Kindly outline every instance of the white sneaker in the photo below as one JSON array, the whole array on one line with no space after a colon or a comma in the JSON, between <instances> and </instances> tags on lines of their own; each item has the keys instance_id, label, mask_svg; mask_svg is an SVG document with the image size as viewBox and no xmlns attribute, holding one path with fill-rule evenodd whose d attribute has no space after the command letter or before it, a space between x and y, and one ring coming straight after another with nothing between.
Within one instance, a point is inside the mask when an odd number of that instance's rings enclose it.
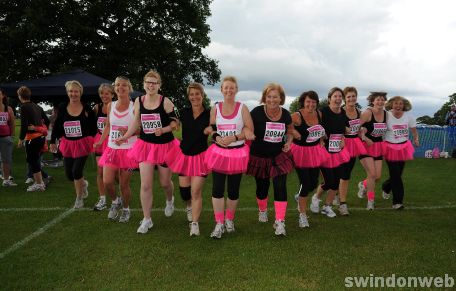
<instances>
[{"instance_id":1,"label":"white sneaker","mask_svg":"<svg viewBox=\"0 0 456 291\"><path fill-rule=\"evenodd\" d=\"M41 192L45 191L45 185L44 183L40 184L35 183L33 184L27 188L27 192Z\"/></svg>"},{"instance_id":2,"label":"white sneaker","mask_svg":"<svg viewBox=\"0 0 456 291\"><path fill-rule=\"evenodd\" d=\"M34 179L32 178L27 178L25 182L25 184L30 184L34 182Z\"/></svg>"},{"instance_id":3,"label":"white sneaker","mask_svg":"<svg viewBox=\"0 0 456 291\"><path fill-rule=\"evenodd\" d=\"M348 216L349 214L348 208L347 204L343 204L339 206L339 212L341 216Z\"/></svg>"},{"instance_id":4,"label":"white sneaker","mask_svg":"<svg viewBox=\"0 0 456 291\"><path fill-rule=\"evenodd\" d=\"M387 200L390 199L390 193L388 193L384 191L382 191L382 195L383 199Z\"/></svg>"},{"instance_id":5,"label":"white sneaker","mask_svg":"<svg viewBox=\"0 0 456 291\"><path fill-rule=\"evenodd\" d=\"M77 197L74 204L73 208L76 209L80 209L84 207L84 202L82 198L79 198Z\"/></svg>"},{"instance_id":6,"label":"white sneaker","mask_svg":"<svg viewBox=\"0 0 456 291\"><path fill-rule=\"evenodd\" d=\"M12 181L14 180L6 179L4 180L3 181L2 186L5 187L10 187L17 186L17 184Z\"/></svg>"},{"instance_id":7,"label":"white sneaker","mask_svg":"<svg viewBox=\"0 0 456 291\"><path fill-rule=\"evenodd\" d=\"M340 204L340 200L339 195L336 195L334 198L333 202L332 200L332 205L335 206L341 205Z\"/></svg>"},{"instance_id":8,"label":"white sneaker","mask_svg":"<svg viewBox=\"0 0 456 291\"><path fill-rule=\"evenodd\" d=\"M199 226L198 222L191 222L189 226L190 226L190 236L199 236L200 234Z\"/></svg>"},{"instance_id":9,"label":"white sneaker","mask_svg":"<svg viewBox=\"0 0 456 291\"><path fill-rule=\"evenodd\" d=\"M192 214L192 208L187 207L186 209L187 219L189 222L192 222L193 219Z\"/></svg>"},{"instance_id":10,"label":"white sneaker","mask_svg":"<svg viewBox=\"0 0 456 291\"><path fill-rule=\"evenodd\" d=\"M396 210L400 210L404 209L404 208L403 204L396 204L392 205L392 208Z\"/></svg>"},{"instance_id":11,"label":"white sneaker","mask_svg":"<svg viewBox=\"0 0 456 291\"><path fill-rule=\"evenodd\" d=\"M108 219L115 220L117 218L119 209L122 207L122 200L119 198L118 197L119 201L118 203L112 203L110 209L108 213Z\"/></svg>"},{"instance_id":12,"label":"white sneaker","mask_svg":"<svg viewBox=\"0 0 456 291\"><path fill-rule=\"evenodd\" d=\"M302 228L310 227L308 220L307 215L303 213L300 213L299 216L299 227Z\"/></svg>"},{"instance_id":13,"label":"white sneaker","mask_svg":"<svg viewBox=\"0 0 456 291\"><path fill-rule=\"evenodd\" d=\"M173 215L174 211L174 196L173 196L171 201L166 200L166 206L164 212L165 216L167 217L171 217Z\"/></svg>"},{"instance_id":14,"label":"white sneaker","mask_svg":"<svg viewBox=\"0 0 456 291\"><path fill-rule=\"evenodd\" d=\"M268 222L268 216L267 211L259 211L258 216L258 221L263 223Z\"/></svg>"},{"instance_id":15,"label":"white sneaker","mask_svg":"<svg viewBox=\"0 0 456 291\"><path fill-rule=\"evenodd\" d=\"M319 213L320 211L319 203L322 200L318 199L317 194L314 194L312 197L311 202L310 209L312 213Z\"/></svg>"},{"instance_id":16,"label":"white sneaker","mask_svg":"<svg viewBox=\"0 0 456 291\"><path fill-rule=\"evenodd\" d=\"M129 209L122 209L121 215L119 219L119 222L122 223L126 223L128 222L130 218L130 214L131 214Z\"/></svg>"},{"instance_id":17,"label":"white sneaker","mask_svg":"<svg viewBox=\"0 0 456 291\"><path fill-rule=\"evenodd\" d=\"M146 234L150 228L151 229L153 227L153 223L151 219L149 218L150 219L143 218L140 223L140 225L137 230L137 233L140 234Z\"/></svg>"},{"instance_id":18,"label":"white sneaker","mask_svg":"<svg viewBox=\"0 0 456 291\"><path fill-rule=\"evenodd\" d=\"M362 181L358 183L358 190L359 188L358 194L357 194L360 199L364 198L365 195L367 191L365 187L364 186L363 182Z\"/></svg>"},{"instance_id":19,"label":"white sneaker","mask_svg":"<svg viewBox=\"0 0 456 291\"><path fill-rule=\"evenodd\" d=\"M282 235L285 236L286 234L285 226L285 222L280 220L276 220L273 226L273 227L275 230L275 235L278 236Z\"/></svg>"},{"instance_id":20,"label":"white sneaker","mask_svg":"<svg viewBox=\"0 0 456 291\"><path fill-rule=\"evenodd\" d=\"M327 205L325 205L322 207L321 214L323 214L327 216L327 217L332 218L336 217L336 213L332 210L331 206Z\"/></svg>"},{"instance_id":21,"label":"white sneaker","mask_svg":"<svg viewBox=\"0 0 456 291\"><path fill-rule=\"evenodd\" d=\"M106 200L101 198L100 198L96 204L95 205L93 209L95 211L101 211L105 209L106 207L107 209Z\"/></svg>"},{"instance_id":22,"label":"white sneaker","mask_svg":"<svg viewBox=\"0 0 456 291\"><path fill-rule=\"evenodd\" d=\"M82 191L82 196L83 194L82 198L85 199L87 198L89 194L88 191L89 182L86 180L84 180L84 183Z\"/></svg>"},{"instance_id":23,"label":"white sneaker","mask_svg":"<svg viewBox=\"0 0 456 291\"><path fill-rule=\"evenodd\" d=\"M231 233L235 231L234 222L235 221L231 220L225 219L225 228L227 233Z\"/></svg>"},{"instance_id":24,"label":"white sneaker","mask_svg":"<svg viewBox=\"0 0 456 291\"><path fill-rule=\"evenodd\" d=\"M375 204L374 200L371 200L367 202L367 206L366 209L369 210L374 210L374 204Z\"/></svg>"},{"instance_id":25,"label":"white sneaker","mask_svg":"<svg viewBox=\"0 0 456 291\"><path fill-rule=\"evenodd\" d=\"M210 236L212 238L220 239L221 238L223 233L225 232L225 228L224 224L220 223L217 223L213 231Z\"/></svg>"}]
</instances>

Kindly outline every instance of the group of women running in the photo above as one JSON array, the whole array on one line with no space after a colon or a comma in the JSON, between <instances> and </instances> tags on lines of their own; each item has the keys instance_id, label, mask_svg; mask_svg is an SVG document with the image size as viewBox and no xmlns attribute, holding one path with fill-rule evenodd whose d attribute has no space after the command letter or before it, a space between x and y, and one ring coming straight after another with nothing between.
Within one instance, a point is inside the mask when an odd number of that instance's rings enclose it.
<instances>
[{"instance_id":1,"label":"group of women running","mask_svg":"<svg viewBox=\"0 0 456 291\"><path fill-rule=\"evenodd\" d=\"M307 212L308 195L318 187L318 191L311 197L310 210L331 217L337 216L331 207L334 199L338 197L340 215L348 215L347 197L350 175L358 157L366 172L366 179L358 183L360 198L367 196L367 209L374 210L375 185L380 179L382 160L386 159L390 176L382 185L384 199L393 193L393 208L402 210L404 191L402 177L405 161L413 158L413 147L409 140L409 130L413 135L413 141L418 147L418 137L414 118L407 113L412 107L407 99L397 96L386 102L386 92L374 92L368 97L369 107L362 112L357 107L357 90L353 87L331 89L328 95L328 106L318 110L319 98L315 91L303 92L299 98L299 110L292 114L281 106L285 103L285 92L280 84L268 83L263 90L259 106L249 112L247 106L236 100L238 85L235 77L227 76L221 82L223 101L215 103L211 109L206 107L204 88L200 83L191 83L186 90L190 106L177 114L172 101L159 93L162 80L158 72L150 71L144 77L144 89L146 94L131 101L132 84L126 77L117 77L113 85L103 83L99 89L101 102L92 109L82 102L83 86L77 81L70 81L65 84L70 102L60 106L51 137L51 151L57 151L56 140L63 155L66 176L74 183L76 197L74 208L83 208L88 184L82 172L89 153L95 152L98 164L97 182L100 198L93 210L107 209L106 194L112 199L107 218L126 223L130 218L129 204L131 199L130 181L133 169L139 168L141 184L140 195L143 217L137 232L143 234L153 227L151 212L153 200L153 175L157 168L160 185L166 194L165 217L174 213L174 185L171 179L173 172L179 175L179 192L186 205L191 237L200 234L199 221L202 209L202 189L207 175L212 174L212 198L215 226L210 236L216 238L235 231L235 216L243 173L255 177L259 223L268 223L268 191L272 180L274 195L274 229L276 235L286 235L285 224L287 205L287 175L295 168L300 184L296 198L299 211L299 228L309 227ZM182 127L182 139L177 141L172 132ZM119 184L120 196L116 196L115 183ZM325 201L320 208L323 192L327 192ZM318 186L320 173L324 182ZM212 144L208 146L208 137L212 138Z\"/></svg>"}]
</instances>

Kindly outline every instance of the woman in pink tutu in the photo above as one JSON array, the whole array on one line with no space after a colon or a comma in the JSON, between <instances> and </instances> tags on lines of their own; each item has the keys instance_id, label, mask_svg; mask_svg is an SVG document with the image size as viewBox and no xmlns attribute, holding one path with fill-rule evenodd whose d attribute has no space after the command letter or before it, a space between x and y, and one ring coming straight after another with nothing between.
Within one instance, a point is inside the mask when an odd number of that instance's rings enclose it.
<instances>
[{"instance_id":1,"label":"woman in pink tutu","mask_svg":"<svg viewBox=\"0 0 456 291\"><path fill-rule=\"evenodd\" d=\"M255 107L250 113L253 121L255 138L252 143L250 149L250 156L247 170L247 174L255 177L256 185L256 197L259 210L259 214L258 218L259 222L268 222L267 210L268 200L268 192L271 178L273 182L274 196L275 221L274 225L275 235L286 235L285 224L285 220L287 204L287 190L286 185L287 175L293 168L293 164L292 157L289 151L291 143L293 139L292 133L293 129L290 113L281 107L285 101L285 93L281 85L273 83L268 83L263 90L260 102L262 105Z\"/></svg>"},{"instance_id":2,"label":"woman in pink tutu","mask_svg":"<svg viewBox=\"0 0 456 291\"><path fill-rule=\"evenodd\" d=\"M93 136L97 133L96 123L96 119L92 109L86 104L81 102L81 97L83 93L83 87L78 81L72 80L65 83L66 90L69 98L69 102L60 106L58 112L52 133L50 146L51 152L57 152L56 139L59 139L59 148L64 158L64 165L67 178L74 183L76 194L76 198L74 206L75 210L84 206L83 199L88 196L88 183L84 178L83 171L88 155L93 152Z\"/></svg>"},{"instance_id":3,"label":"woman in pink tutu","mask_svg":"<svg viewBox=\"0 0 456 291\"><path fill-rule=\"evenodd\" d=\"M104 83L99 86L98 93L102 102L95 105L93 109L97 120L97 127L98 131L94 139L94 151L96 158L97 166L97 183L99 194L99 200L94 207L94 211L100 211L106 208L106 199L104 186L103 179L103 167L98 165L99 160L107 146L108 142L107 138L104 139L103 143L98 143L100 139L106 124L107 115L108 109L108 105L111 103L114 96L114 87L110 84Z\"/></svg>"},{"instance_id":4,"label":"woman in pink tutu","mask_svg":"<svg viewBox=\"0 0 456 291\"><path fill-rule=\"evenodd\" d=\"M207 143L208 133L204 130L209 126L210 110L203 105L204 93L204 87L198 83L191 83L187 88L187 95L192 107L183 109L180 119L182 126L182 140L179 146L173 147L166 157L166 163L172 171L179 174L179 184L181 196L187 205L187 218L190 223L190 236L196 236L200 235L199 224L199 220L202 209L202 190L208 171L204 162L205 153L208 147Z\"/></svg>"},{"instance_id":5,"label":"woman in pink tutu","mask_svg":"<svg viewBox=\"0 0 456 291\"><path fill-rule=\"evenodd\" d=\"M325 147L329 154L329 158L323 162L320 168L324 181L323 189L328 191L325 203L320 212L330 218L337 216L332 209L331 205L336 193L339 189L339 185L345 163L349 162L350 158L350 154L345 147L345 139L344 135L347 130L346 125L347 117L344 109L341 108L342 103L344 96L342 89L335 87L328 92L328 106L322 109L322 125L325 129L326 134ZM319 212L319 206L320 198L316 195L312 196L311 208L311 212Z\"/></svg>"},{"instance_id":6,"label":"woman in pink tutu","mask_svg":"<svg viewBox=\"0 0 456 291\"><path fill-rule=\"evenodd\" d=\"M386 119L386 112L384 108L387 93L383 92L371 92L367 99L369 107L361 114L361 127L360 135L367 153L364 155L360 155L359 158L366 172L367 176L364 180L358 183L358 197L363 198L367 194L367 210L374 210L375 198L375 185L381 178L383 154L383 138L387 130Z\"/></svg>"},{"instance_id":7,"label":"woman in pink tutu","mask_svg":"<svg viewBox=\"0 0 456 291\"><path fill-rule=\"evenodd\" d=\"M294 136L293 144L291 146L291 151L295 165L297 175L298 175L300 186L297 196L299 215L299 228L309 227L308 217L306 212L309 193L317 187L320 169L321 165L330 157L325 149L323 139L325 135L325 130L322 125L321 112L317 109L319 102L318 94L314 91L308 91L301 94L298 101L301 108L296 112L292 114L292 119L294 127L293 137Z\"/></svg>"},{"instance_id":8,"label":"woman in pink tutu","mask_svg":"<svg viewBox=\"0 0 456 291\"><path fill-rule=\"evenodd\" d=\"M404 186L402 179L402 175L406 161L413 159L414 148L409 139L409 131L411 131L413 138L413 142L415 146L419 146L419 139L416 127L416 121L414 117L408 113L412 108L411 104L406 98L399 96L395 96L388 101L385 107L388 110L386 119L387 127L384 144L384 155L389 171L389 179L383 183L382 188L384 194L384 198L389 198L390 192L393 192L393 209L403 209Z\"/></svg>"},{"instance_id":9,"label":"woman in pink tutu","mask_svg":"<svg viewBox=\"0 0 456 291\"><path fill-rule=\"evenodd\" d=\"M166 194L167 198L165 210L165 216L170 217L174 211L174 186L171 180L172 172L167 166L165 160L167 153L173 149L177 142L174 138L172 131L178 128L179 122L175 113L173 103L166 97L164 97L158 93L161 85L161 77L156 71L149 71L144 77L144 87L146 95L138 97L135 101L134 106L135 117L125 134L116 140L119 145L135 134L140 124L140 133L139 138L131 149L128 154L128 158L135 160L139 165L141 184L140 197L144 217L137 231L138 233L145 234L153 225L151 218L151 211L153 199L153 178L155 165L158 169L159 179L160 183Z\"/></svg>"},{"instance_id":10,"label":"woman in pink tutu","mask_svg":"<svg viewBox=\"0 0 456 291\"><path fill-rule=\"evenodd\" d=\"M249 148L245 144L245 139L252 140L254 137L252 120L247 106L234 100L238 91L238 87L236 78L232 76L227 76L222 80L221 91L224 97L224 101L216 103L211 110L211 127L214 131L212 136L215 141L207 150L205 158L206 164L213 176L212 201L216 225L211 235L212 238L220 239L225 230L230 233L235 231L234 224L235 211L239 200L239 191L242 173L246 173L249 156ZM226 179L228 196L226 204L226 216L224 216L225 204L224 194Z\"/></svg>"},{"instance_id":11,"label":"woman in pink tutu","mask_svg":"<svg viewBox=\"0 0 456 291\"><path fill-rule=\"evenodd\" d=\"M106 126L100 139L95 146L100 147L108 136L108 144L101 157L98 163L103 169L103 179L105 190L111 198L112 202L108 215L108 219L115 220L118 218L118 222L125 223L129 221L131 214L129 207L131 196L130 182L133 169L138 168L138 164L134 160L127 157L127 153L132 147L136 141L137 137L132 136L119 145L114 142L125 133L134 119L134 104L130 99L129 95L133 90L130 80L128 78L120 76L115 79L114 87L118 100L108 104L107 113ZM115 190L116 176L119 176L119 182L121 197L116 197ZM122 208L120 216L118 212Z\"/></svg>"}]
</instances>

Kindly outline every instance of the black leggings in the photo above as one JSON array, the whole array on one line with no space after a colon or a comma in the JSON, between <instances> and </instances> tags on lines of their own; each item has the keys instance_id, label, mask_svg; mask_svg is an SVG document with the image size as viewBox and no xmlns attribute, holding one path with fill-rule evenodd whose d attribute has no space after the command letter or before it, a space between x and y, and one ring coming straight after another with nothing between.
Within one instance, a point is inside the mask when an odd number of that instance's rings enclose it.
<instances>
[{"instance_id":1,"label":"black leggings","mask_svg":"<svg viewBox=\"0 0 456 291\"><path fill-rule=\"evenodd\" d=\"M342 171L342 165L339 166L335 168L320 168L321 171L324 179L324 185L322 185L322 189L326 191L329 190L338 190Z\"/></svg>"},{"instance_id":2,"label":"black leggings","mask_svg":"<svg viewBox=\"0 0 456 291\"><path fill-rule=\"evenodd\" d=\"M277 176L272 179L273 183L274 195L274 201L287 201L287 189L286 185L287 175L283 175ZM256 197L261 200L267 199L270 183L270 179L268 178L263 179L255 177L256 185Z\"/></svg>"},{"instance_id":3,"label":"black leggings","mask_svg":"<svg viewBox=\"0 0 456 291\"><path fill-rule=\"evenodd\" d=\"M39 137L25 142L26 156L26 160L30 167L32 174L33 174L37 173L41 171L41 151L44 145L45 141L45 137Z\"/></svg>"},{"instance_id":4,"label":"black leggings","mask_svg":"<svg viewBox=\"0 0 456 291\"><path fill-rule=\"evenodd\" d=\"M65 173L67 177L70 181L78 180L82 178L83 176L83 170L88 156L82 156L84 157L73 158L69 157L65 157L64 159L64 163Z\"/></svg>"},{"instance_id":5,"label":"black leggings","mask_svg":"<svg viewBox=\"0 0 456 291\"><path fill-rule=\"evenodd\" d=\"M342 168L341 173L340 179L345 180L350 180L353 169L356 161L356 157L352 157L348 162L341 165Z\"/></svg>"},{"instance_id":6,"label":"black leggings","mask_svg":"<svg viewBox=\"0 0 456 291\"><path fill-rule=\"evenodd\" d=\"M319 172L319 168L296 168L296 173L297 173L300 184L299 195L301 197L307 197L310 192L314 190L317 186L318 184Z\"/></svg>"},{"instance_id":7,"label":"black leggings","mask_svg":"<svg viewBox=\"0 0 456 291\"><path fill-rule=\"evenodd\" d=\"M240 182L241 182L242 174L237 174L229 175L216 172L211 173L213 177L212 198L224 198L225 182L228 179L227 186L228 198L231 200L238 200L239 196Z\"/></svg>"},{"instance_id":8,"label":"black leggings","mask_svg":"<svg viewBox=\"0 0 456 291\"><path fill-rule=\"evenodd\" d=\"M392 191L393 195L393 204L402 204L404 195L404 187L402 179L402 175L405 165L405 161L386 161L389 171L389 179L385 181L382 185L382 191L389 193Z\"/></svg>"}]
</instances>

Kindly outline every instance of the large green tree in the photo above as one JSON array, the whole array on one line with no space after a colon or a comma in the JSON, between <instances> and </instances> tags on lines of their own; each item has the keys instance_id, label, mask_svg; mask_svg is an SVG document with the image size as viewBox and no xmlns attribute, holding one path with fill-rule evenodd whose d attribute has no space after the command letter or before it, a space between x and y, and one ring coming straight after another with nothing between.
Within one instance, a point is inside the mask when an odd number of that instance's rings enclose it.
<instances>
[{"instance_id":1,"label":"large green tree","mask_svg":"<svg viewBox=\"0 0 456 291\"><path fill-rule=\"evenodd\" d=\"M447 124L445 119L446 115L450 110L452 104L456 104L456 93L452 93L454 94L448 96L449 100L442 105L440 109L436 112L435 112L433 117L427 116L429 115L422 116L417 118L417 121L424 124L435 125L443 125Z\"/></svg>"},{"instance_id":2,"label":"large green tree","mask_svg":"<svg viewBox=\"0 0 456 291\"><path fill-rule=\"evenodd\" d=\"M155 0L148 1L138 0L127 1L117 0L22 0L10 1L0 0L0 82L8 82L39 77L76 68L81 68L108 79L113 79L119 75L126 75L131 79L137 89L142 89L142 78L147 71L154 69L161 73L163 81L162 90L165 95L173 97L178 106L184 104L185 88L191 80L211 85L219 81L220 75L216 60L210 58L201 51L210 44L209 32L210 28L206 21L210 14L210 0L165 1Z\"/></svg>"}]
</instances>

